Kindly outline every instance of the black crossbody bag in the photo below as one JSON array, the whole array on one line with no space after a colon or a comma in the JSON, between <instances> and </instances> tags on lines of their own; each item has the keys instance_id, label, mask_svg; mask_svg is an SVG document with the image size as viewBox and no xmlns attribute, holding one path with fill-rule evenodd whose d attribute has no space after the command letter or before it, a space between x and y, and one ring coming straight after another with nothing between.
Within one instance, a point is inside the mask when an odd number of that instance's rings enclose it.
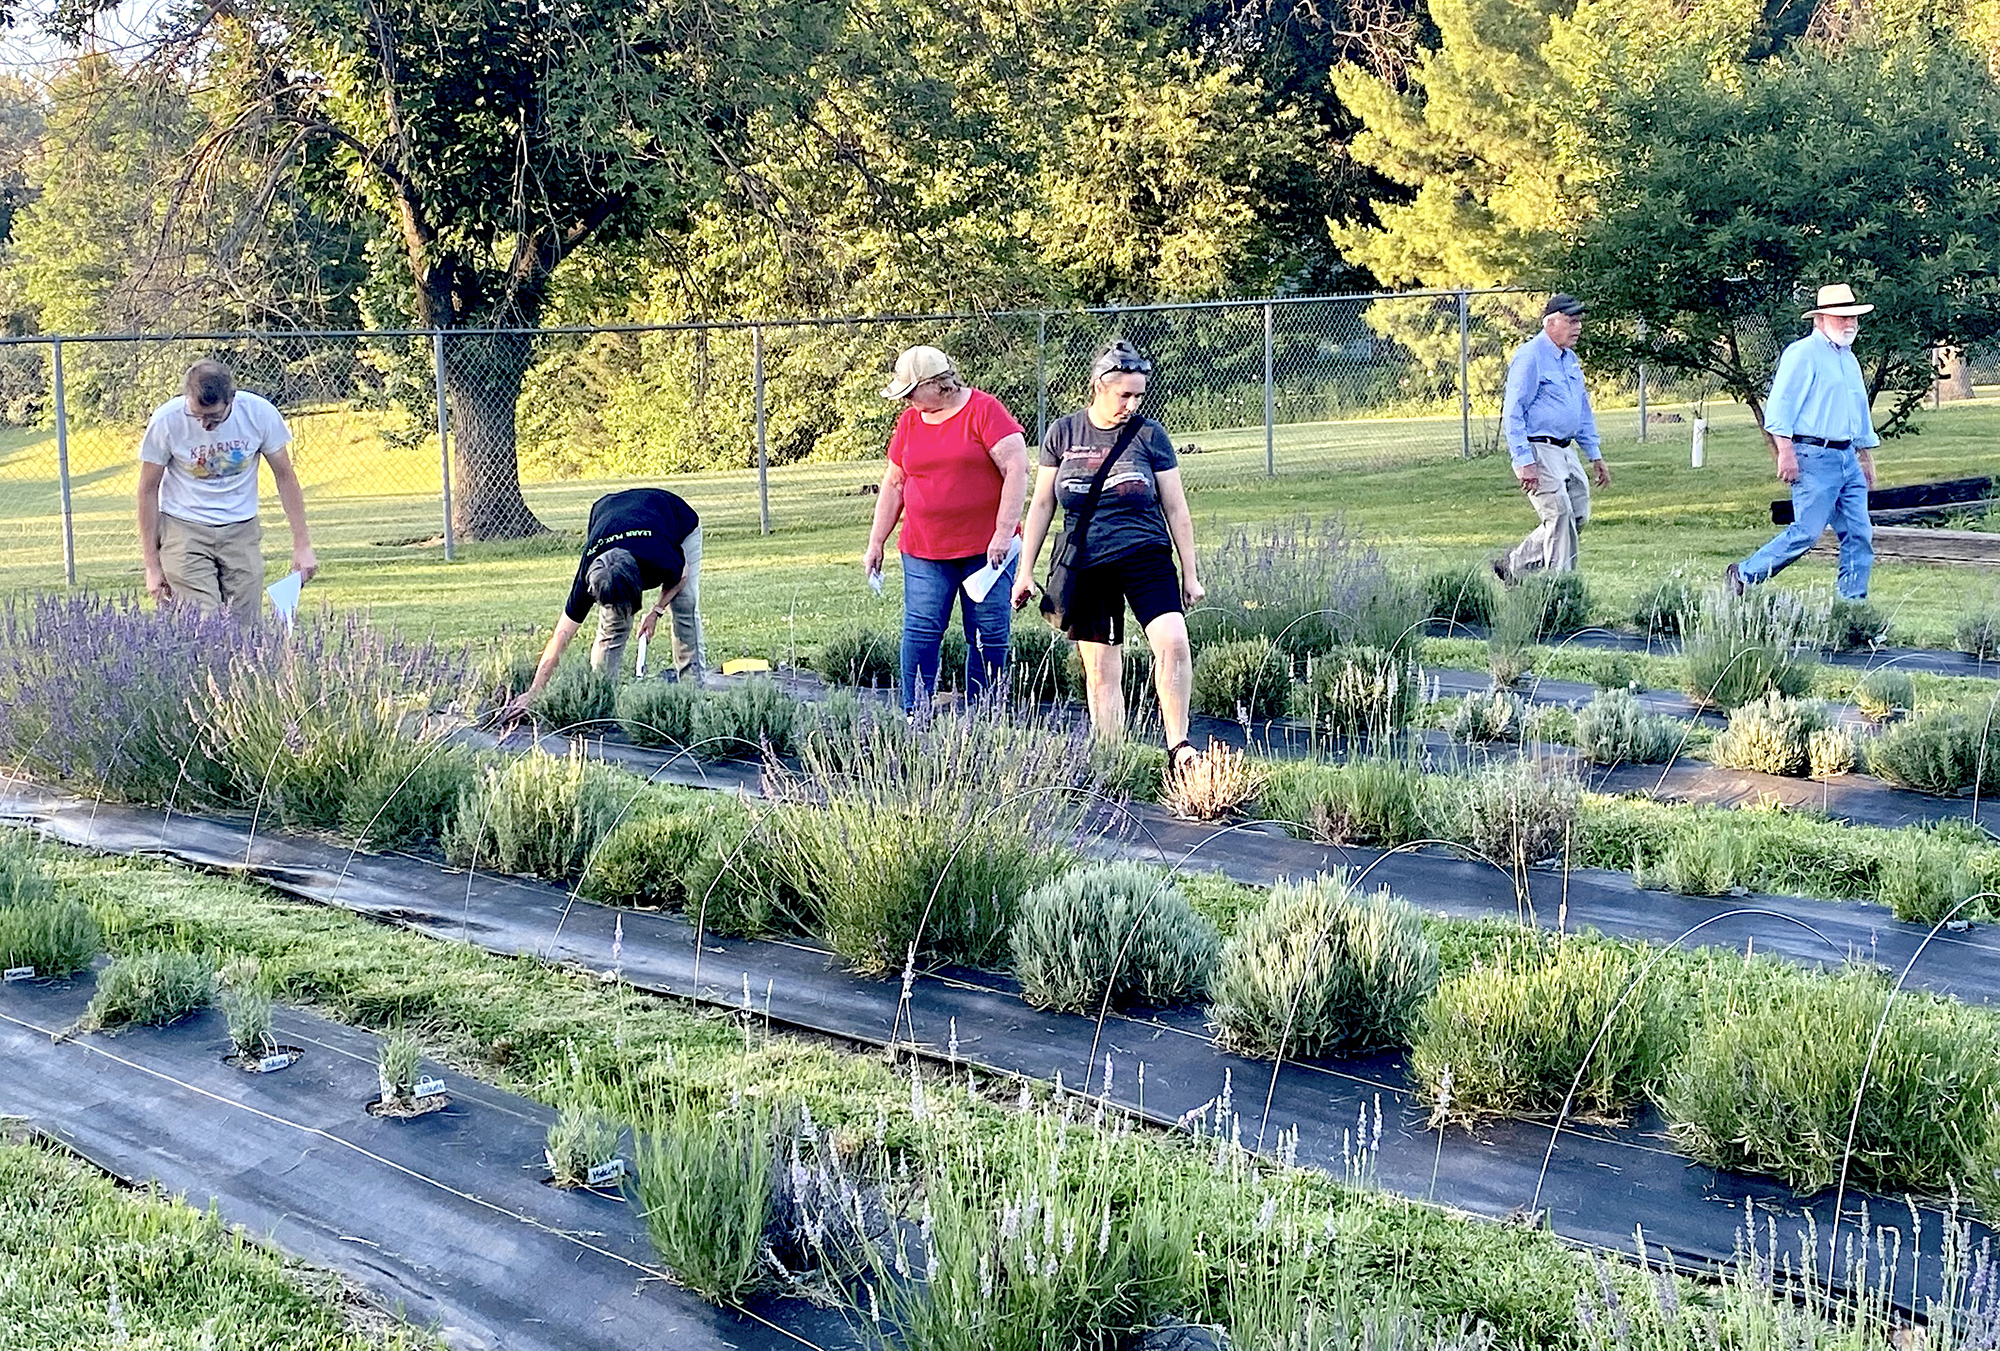
<instances>
[{"instance_id":1,"label":"black crossbody bag","mask_svg":"<svg viewBox=\"0 0 2000 1351\"><path fill-rule=\"evenodd\" d=\"M1089 525L1099 502L1109 471L1133 440L1143 419L1135 413L1125 424L1093 479L1086 499L1077 511L1066 515L1064 530L1054 548L1047 583L1040 600L1040 611L1056 630L1068 629L1075 598L1075 588Z\"/></svg>"}]
</instances>

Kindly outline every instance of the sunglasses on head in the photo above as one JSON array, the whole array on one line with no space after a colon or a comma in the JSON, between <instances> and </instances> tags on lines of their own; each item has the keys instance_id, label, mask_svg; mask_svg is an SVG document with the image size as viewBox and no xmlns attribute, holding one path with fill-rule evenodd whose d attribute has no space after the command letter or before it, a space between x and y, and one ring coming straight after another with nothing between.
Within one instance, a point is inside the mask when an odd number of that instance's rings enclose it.
<instances>
[{"instance_id":1,"label":"sunglasses on head","mask_svg":"<svg viewBox=\"0 0 2000 1351\"><path fill-rule=\"evenodd\" d=\"M1121 360L1103 371L1099 378L1123 373L1149 374L1154 366L1150 360L1142 358L1131 358Z\"/></svg>"}]
</instances>

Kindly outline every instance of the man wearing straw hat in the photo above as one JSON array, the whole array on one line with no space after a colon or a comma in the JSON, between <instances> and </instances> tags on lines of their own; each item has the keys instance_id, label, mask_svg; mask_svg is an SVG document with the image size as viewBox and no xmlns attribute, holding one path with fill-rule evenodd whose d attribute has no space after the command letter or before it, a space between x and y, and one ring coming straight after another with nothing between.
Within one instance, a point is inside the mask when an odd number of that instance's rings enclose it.
<instances>
[{"instance_id":1,"label":"man wearing straw hat","mask_svg":"<svg viewBox=\"0 0 2000 1351\"><path fill-rule=\"evenodd\" d=\"M1872 312L1874 305L1858 303L1849 284L1820 286L1815 306L1805 314L1814 330L1788 346L1781 357L1764 410L1764 428L1775 450L1779 479L1792 486L1793 522L1752 556L1725 569L1725 581L1739 595L1746 585L1763 582L1805 554L1831 524L1839 543L1837 595L1855 600L1866 598L1873 557L1868 495L1876 480L1870 449L1880 443L1871 421L1868 387L1852 350L1860 316Z\"/></svg>"},{"instance_id":2,"label":"man wearing straw hat","mask_svg":"<svg viewBox=\"0 0 2000 1351\"><path fill-rule=\"evenodd\" d=\"M1557 293L1545 305L1541 332L1520 346L1510 360L1503 407L1503 427L1516 476L1540 519L1538 525L1516 548L1493 559L1492 569L1503 583L1512 583L1531 570L1570 571L1576 567L1578 534L1590 516L1590 482L1575 452L1579 446L1590 461L1598 487L1609 486L1610 474L1602 459L1598 431L1574 348L1582 331L1585 306L1573 296Z\"/></svg>"}]
</instances>

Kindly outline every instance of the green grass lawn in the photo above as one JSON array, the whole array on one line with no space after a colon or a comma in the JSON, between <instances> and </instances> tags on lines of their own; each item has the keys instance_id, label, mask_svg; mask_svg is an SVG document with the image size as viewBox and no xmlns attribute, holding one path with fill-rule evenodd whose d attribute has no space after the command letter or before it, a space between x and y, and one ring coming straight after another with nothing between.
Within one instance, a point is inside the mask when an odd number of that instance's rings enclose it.
<instances>
[{"instance_id":1,"label":"green grass lawn","mask_svg":"<svg viewBox=\"0 0 2000 1351\"><path fill-rule=\"evenodd\" d=\"M1395 561L1415 568L1484 558L1526 532L1533 518L1500 457L1461 460L1457 417L1294 424L1276 429L1275 476L1266 478L1263 428L1174 433L1177 443L1202 448L1184 460L1199 538L1214 540L1231 526L1297 515L1342 516ZM367 606L382 620L459 639L551 624L574 564L572 543L464 547L455 563L442 559L435 447L396 448L381 440L378 415L329 410L294 415L299 462L324 572L309 594L339 606ZM859 621L898 622L895 577L883 602L867 591L857 564L874 500L862 490L880 476L878 462L781 466L769 476L773 534L760 536L755 473L719 472L663 480L694 503L705 521L704 606L713 656L782 656ZM1768 503L1781 489L1746 409L1716 410L1704 470L1689 468L1687 424L1660 424L1641 446L1630 410L1607 410L1602 417L1614 483L1600 494L1583 546L1584 570L1602 617L1622 617L1636 596L1678 565L1705 579L1770 535ZM138 576L131 510L135 432L91 428L70 437L80 582L103 590L134 586ZM52 433L0 434L0 590L55 589L63 580ZM1920 434L1894 439L1878 455L1884 485L2000 471L2000 400L1979 400L1920 415ZM1874 600L1892 615L1900 636L1933 644L1948 640L1958 614L1996 589L1981 571L1888 564L1877 569ZM547 524L580 531L593 499L631 480L529 483L526 496ZM267 550L274 574L283 564L283 531L266 483ZM1832 566L1815 559L1786 573L1786 584L1831 586Z\"/></svg>"}]
</instances>

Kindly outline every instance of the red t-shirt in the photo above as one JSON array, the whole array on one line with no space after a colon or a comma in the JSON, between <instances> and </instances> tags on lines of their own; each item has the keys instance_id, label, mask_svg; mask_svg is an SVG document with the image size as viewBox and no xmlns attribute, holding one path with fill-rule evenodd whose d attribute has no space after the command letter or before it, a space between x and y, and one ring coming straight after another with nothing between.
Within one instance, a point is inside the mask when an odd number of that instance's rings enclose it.
<instances>
[{"instance_id":1,"label":"red t-shirt","mask_svg":"<svg viewBox=\"0 0 2000 1351\"><path fill-rule=\"evenodd\" d=\"M888 459L904 470L903 517L899 547L904 554L930 560L961 559L984 553L994 533L1004 479L989 450L1010 435L1023 433L1022 427L996 397L974 388L966 404L940 425L927 423L915 408L905 408L889 440Z\"/></svg>"}]
</instances>

